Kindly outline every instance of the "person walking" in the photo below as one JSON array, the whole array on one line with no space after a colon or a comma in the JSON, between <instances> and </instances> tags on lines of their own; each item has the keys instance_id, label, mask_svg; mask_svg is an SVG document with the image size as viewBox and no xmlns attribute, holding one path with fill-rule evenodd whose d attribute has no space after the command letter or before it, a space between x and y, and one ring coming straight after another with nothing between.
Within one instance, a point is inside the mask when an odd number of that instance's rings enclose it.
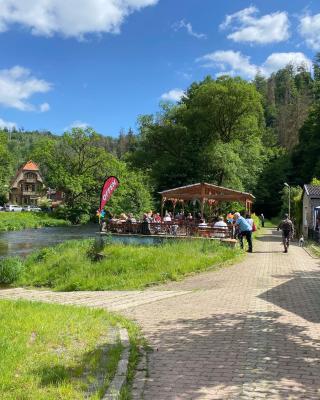
<instances>
[{"instance_id":1,"label":"person walking","mask_svg":"<svg viewBox=\"0 0 320 400\"><path fill-rule=\"evenodd\" d=\"M284 247L284 253L287 253L290 243L290 238L291 240L294 234L294 226L292 222L289 218L288 214L285 214L283 219L278 226L277 231L282 230L282 239Z\"/></svg>"},{"instance_id":2,"label":"person walking","mask_svg":"<svg viewBox=\"0 0 320 400\"><path fill-rule=\"evenodd\" d=\"M265 219L264 215L262 212L260 216L261 226L264 227Z\"/></svg>"},{"instance_id":3,"label":"person walking","mask_svg":"<svg viewBox=\"0 0 320 400\"><path fill-rule=\"evenodd\" d=\"M252 227L248 221L244 218L243 218L238 211L234 215L235 224L239 231L240 245L240 246L243 250L244 245L243 244L243 237L247 237L246 238L248 245L248 252L251 253L253 252L252 237Z\"/></svg>"}]
</instances>

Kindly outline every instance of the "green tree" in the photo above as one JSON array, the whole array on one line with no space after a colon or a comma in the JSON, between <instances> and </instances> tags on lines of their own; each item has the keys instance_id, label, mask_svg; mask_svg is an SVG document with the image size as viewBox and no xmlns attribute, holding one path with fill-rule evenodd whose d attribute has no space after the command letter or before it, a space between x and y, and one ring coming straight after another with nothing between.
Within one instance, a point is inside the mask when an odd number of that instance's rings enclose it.
<instances>
[{"instance_id":1,"label":"green tree","mask_svg":"<svg viewBox=\"0 0 320 400\"><path fill-rule=\"evenodd\" d=\"M74 222L84 221L98 206L101 187L106 176L115 175L120 179L121 185L114 195L111 203L114 211L119 212L131 212L139 213L151 207L151 199L147 185L143 185L144 177L138 172L134 173L127 170L126 164L118 160L101 146L100 136L90 128L83 129L75 128L71 132L67 132L57 141L47 138L39 141L33 155L34 159L39 162L44 173L48 185L65 193L65 215Z\"/></svg>"},{"instance_id":2,"label":"green tree","mask_svg":"<svg viewBox=\"0 0 320 400\"><path fill-rule=\"evenodd\" d=\"M137 142L137 150L129 158L132 164L149 172L156 190L202 181L207 181L221 185L231 185L240 189L254 187L256 179L255 172L260 170L263 157L262 133L264 129L264 121L261 103L261 98L254 85L239 78L222 77L216 80L207 77L203 82L192 84L178 105L173 106L163 105L159 113L155 116L146 116L140 119L140 132Z\"/></svg>"},{"instance_id":3,"label":"green tree","mask_svg":"<svg viewBox=\"0 0 320 400\"><path fill-rule=\"evenodd\" d=\"M12 160L8 148L7 136L5 132L0 132L0 203L2 204L6 201L8 190L10 178L12 174L12 166L11 168Z\"/></svg>"}]
</instances>

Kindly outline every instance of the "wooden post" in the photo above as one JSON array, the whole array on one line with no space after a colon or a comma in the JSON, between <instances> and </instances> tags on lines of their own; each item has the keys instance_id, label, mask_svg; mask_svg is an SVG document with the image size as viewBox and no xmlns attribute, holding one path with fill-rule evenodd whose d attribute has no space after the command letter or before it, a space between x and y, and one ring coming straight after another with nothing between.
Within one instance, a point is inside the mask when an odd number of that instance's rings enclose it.
<instances>
[{"instance_id":1,"label":"wooden post","mask_svg":"<svg viewBox=\"0 0 320 400\"><path fill-rule=\"evenodd\" d=\"M201 199L201 217L203 220L204 213L204 209L205 199L203 199L205 198Z\"/></svg>"},{"instance_id":2,"label":"wooden post","mask_svg":"<svg viewBox=\"0 0 320 400\"><path fill-rule=\"evenodd\" d=\"M173 220L175 217L175 211L177 200L178 199L174 199L172 200L173 206Z\"/></svg>"},{"instance_id":3,"label":"wooden post","mask_svg":"<svg viewBox=\"0 0 320 400\"><path fill-rule=\"evenodd\" d=\"M162 196L161 203L161 219L163 219L163 212L164 204L166 200L166 198Z\"/></svg>"},{"instance_id":4,"label":"wooden post","mask_svg":"<svg viewBox=\"0 0 320 400\"><path fill-rule=\"evenodd\" d=\"M201 183L201 218L203 219L204 210L205 198L205 184L203 183Z\"/></svg>"}]
</instances>

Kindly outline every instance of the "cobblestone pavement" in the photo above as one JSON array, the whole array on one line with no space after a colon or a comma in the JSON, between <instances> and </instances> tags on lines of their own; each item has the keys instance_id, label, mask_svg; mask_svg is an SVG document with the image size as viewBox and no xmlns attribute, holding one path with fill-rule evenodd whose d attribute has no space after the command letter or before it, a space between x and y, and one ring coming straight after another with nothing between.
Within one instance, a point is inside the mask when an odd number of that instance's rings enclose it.
<instances>
[{"instance_id":1,"label":"cobblestone pavement","mask_svg":"<svg viewBox=\"0 0 320 400\"><path fill-rule=\"evenodd\" d=\"M0 299L22 299L47 302L69 305L85 306L97 308L104 308L109 310L118 312L122 310L165 299L182 295L189 293L189 291L180 291L167 290L157 291L153 290L143 291L100 291L92 292L88 291L74 292L54 292L47 290L32 290L20 288L16 288L12 289L8 289L0 290Z\"/></svg>"},{"instance_id":2,"label":"cobblestone pavement","mask_svg":"<svg viewBox=\"0 0 320 400\"><path fill-rule=\"evenodd\" d=\"M255 253L249 254L244 262L219 271L200 274L186 279L179 283L171 283L159 289L193 291L185 296L168 299L126 311L126 315L137 320L152 347L152 351L149 355L149 377L146 383L143 398L147 400L210 399L284 399L320 399L320 260L312 259L303 249L292 245L288 254L283 254L279 235L266 229L266 234L255 241Z\"/></svg>"},{"instance_id":3,"label":"cobblestone pavement","mask_svg":"<svg viewBox=\"0 0 320 400\"><path fill-rule=\"evenodd\" d=\"M0 297L15 298L29 298L37 300L102 307L118 311L138 321L152 349L148 355L148 375L143 396L144 400L215 399L277 399L281 400L320 399L320 260L311 259L303 249L292 245L288 254L283 254L279 235L265 229L265 235L254 241L254 252L241 263L218 271L199 274L179 282L175 282L142 292L100 292L54 293L47 291L28 291L21 289L0 291Z\"/></svg>"}]
</instances>

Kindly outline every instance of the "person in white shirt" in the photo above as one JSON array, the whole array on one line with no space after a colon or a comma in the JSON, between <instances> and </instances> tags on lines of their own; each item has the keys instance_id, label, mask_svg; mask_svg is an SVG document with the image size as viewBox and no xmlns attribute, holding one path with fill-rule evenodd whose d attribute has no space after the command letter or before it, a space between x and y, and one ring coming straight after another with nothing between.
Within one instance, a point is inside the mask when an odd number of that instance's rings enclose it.
<instances>
[{"instance_id":1,"label":"person in white shirt","mask_svg":"<svg viewBox=\"0 0 320 400\"><path fill-rule=\"evenodd\" d=\"M226 222L224 220L222 216L220 216L219 218L218 216L218 221L214 223L213 227L215 228L219 228L219 232L215 232L214 236L219 237L223 238L226 237L227 232L228 228L228 226ZM220 229L225 231L226 232L220 231L220 230Z\"/></svg>"},{"instance_id":2,"label":"person in white shirt","mask_svg":"<svg viewBox=\"0 0 320 400\"><path fill-rule=\"evenodd\" d=\"M219 221L215 222L214 227L225 227L227 228L228 226L224 220L222 216L220 216L219 218L218 216L218 220Z\"/></svg>"},{"instance_id":3,"label":"person in white shirt","mask_svg":"<svg viewBox=\"0 0 320 400\"><path fill-rule=\"evenodd\" d=\"M208 226L204 219L200 219L200 224L199 222L198 227L207 227Z\"/></svg>"},{"instance_id":4,"label":"person in white shirt","mask_svg":"<svg viewBox=\"0 0 320 400\"><path fill-rule=\"evenodd\" d=\"M247 213L246 216L246 220L251 226L252 228L254 223L254 222L252 218L251 219L251 215Z\"/></svg>"},{"instance_id":5,"label":"person in white shirt","mask_svg":"<svg viewBox=\"0 0 320 400\"><path fill-rule=\"evenodd\" d=\"M168 212L167 210L163 219L164 222L171 222L172 220L170 214Z\"/></svg>"}]
</instances>

